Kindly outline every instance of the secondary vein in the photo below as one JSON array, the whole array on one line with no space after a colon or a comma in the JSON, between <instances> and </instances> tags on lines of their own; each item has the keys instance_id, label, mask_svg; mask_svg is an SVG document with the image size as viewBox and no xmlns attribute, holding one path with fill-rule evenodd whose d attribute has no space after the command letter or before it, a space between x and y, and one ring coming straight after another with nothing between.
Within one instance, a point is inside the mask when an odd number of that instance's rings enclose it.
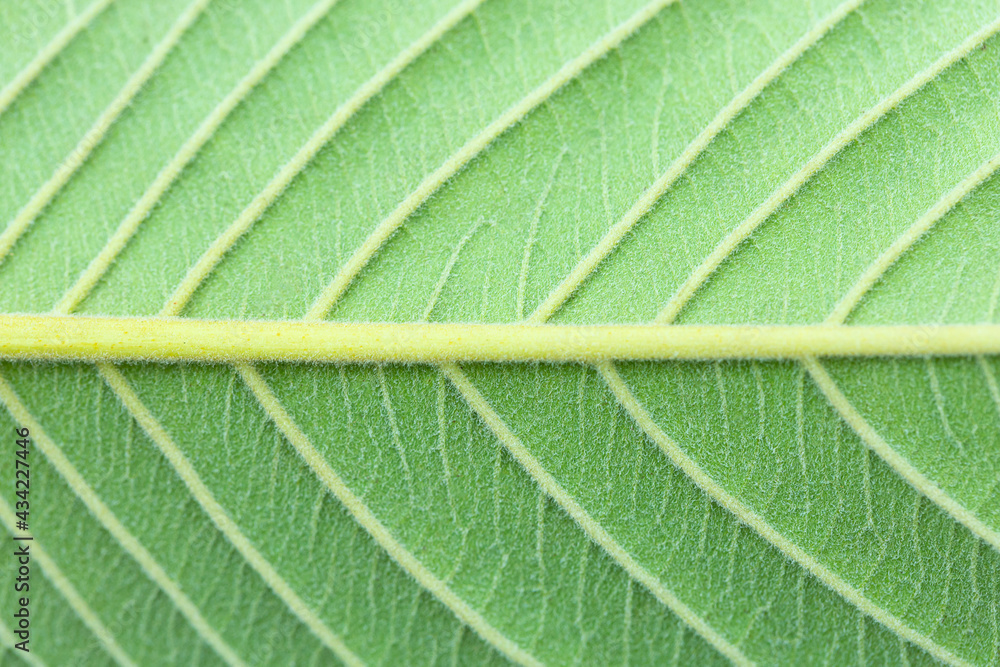
<instances>
[{"instance_id":1,"label":"secondary vein","mask_svg":"<svg viewBox=\"0 0 1000 667\"><path fill-rule=\"evenodd\" d=\"M474 11L485 0L463 0L419 38L411 44L353 93L311 136L288 162L281 168L229 226L223 231L190 269L161 311L162 316L178 315L197 289L216 267L225 255L235 244L277 200L293 181L313 160L322 148L373 98L380 93L407 68L456 25Z\"/></svg>"},{"instance_id":2,"label":"secondary vein","mask_svg":"<svg viewBox=\"0 0 1000 667\"><path fill-rule=\"evenodd\" d=\"M1000 17L998 17L910 79L892 93L852 122L811 158L793 175L781 185L743 221L733 229L691 273L682 285L655 317L660 324L672 322L719 266L756 230L809 182L846 147L902 103L995 35L1000 31Z\"/></svg>"},{"instance_id":3,"label":"secondary vein","mask_svg":"<svg viewBox=\"0 0 1000 667\"><path fill-rule=\"evenodd\" d=\"M38 560L44 575L60 593L82 622L92 633L115 663L123 667L135 667L136 663L131 658L122 648L113 634L105 625L39 542L38 538L34 535L31 548L32 556ZM0 521L11 535L14 535L15 517L14 513L8 504L0 497Z\"/></svg>"},{"instance_id":4,"label":"secondary vein","mask_svg":"<svg viewBox=\"0 0 1000 667\"><path fill-rule=\"evenodd\" d=\"M0 116L4 113L19 96L69 44L80 32L88 27L114 0L97 0L62 28L53 38L0 92Z\"/></svg>"},{"instance_id":5,"label":"secondary vein","mask_svg":"<svg viewBox=\"0 0 1000 667\"><path fill-rule=\"evenodd\" d=\"M179 613L183 615L193 629L217 654L225 663L234 667L243 667L247 665L204 616L199 608L183 591L180 585L164 568L144 545L132 534L76 468L55 441L48 436L5 378L0 375L0 403L17 422L28 427L32 433L35 444L92 515L108 532L119 546L133 558L147 577L167 595Z\"/></svg>"},{"instance_id":6,"label":"secondary vein","mask_svg":"<svg viewBox=\"0 0 1000 667\"><path fill-rule=\"evenodd\" d=\"M783 53L727 104L691 142L662 175L649 187L622 218L611 227L605 235L535 310L528 321L541 322L549 319L596 270L599 265L690 167L721 132L727 128L768 86L834 28L859 7L866 0L847 0L823 20L806 33L793 45Z\"/></svg>"},{"instance_id":7,"label":"secondary vein","mask_svg":"<svg viewBox=\"0 0 1000 667\"><path fill-rule=\"evenodd\" d=\"M119 92L48 180L36 192L11 221L0 236L0 263L4 260L13 247L90 157L92 153L105 139L112 126L157 71L183 36L199 17L211 0L193 0L180 15Z\"/></svg>"},{"instance_id":8,"label":"secondary vein","mask_svg":"<svg viewBox=\"0 0 1000 667\"><path fill-rule=\"evenodd\" d=\"M898 636L921 647L940 661L953 665L969 665L966 661L879 605L860 590L831 570L824 564L770 524L765 518L746 505L717 482L691 458L657 424L610 362L598 364L598 369L612 393L637 424L653 440L675 465L716 502L732 513L786 556L793 560L865 614L873 618Z\"/></svg>"}]
</instances>

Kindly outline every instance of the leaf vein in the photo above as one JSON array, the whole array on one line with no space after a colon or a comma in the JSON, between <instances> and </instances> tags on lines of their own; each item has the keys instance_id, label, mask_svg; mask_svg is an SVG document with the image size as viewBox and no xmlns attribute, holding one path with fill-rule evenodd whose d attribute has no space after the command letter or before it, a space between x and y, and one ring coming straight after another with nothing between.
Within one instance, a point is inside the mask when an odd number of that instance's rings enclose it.
<instances>
[{"instance_id":1,"label":"leaf vein","mask_svg":"<svg viewBox=\"0 0 1000 667\"><path fill-rule=\"evenodd\" d=\"M80 32L88 27L96 17L104 11L115 0L95 0L90 6L64 26L36 56L9 82L0 91L0 116L4 113L15 100L68 45Z\"/></svg>"},{"instance_id":2,"label":"leaf vein","mask_svg":"<svg viewBox=\"0 0 1000 667\"><path fill-rule=\"evenodd\" d=\"M1000 31L1000 17L998 17L910 79L855 120L838 134L777 189L744 220L732 230L692 272L658 314L655 321L659 323L671 323L699 289L736 248L816 175L847 146L899 105Z\"/></svg>"},{"instance_id":3,"label":"leaf vein","mask_svg":"<svg viewBox=\"0 0 1000 667\"><path fill-rule=\"evenodd\" d=\"M694 359L800 359L804 357L944 356L1000 354L1000 325L900 325L878 326L810 325L751 326L726 325L564 325L431 323L354 323L290 321L203 320L182 318L129 318L10 314L0 314L0 358L29 359L143 360L169 362L188 360L217 361L296 361L367 363L382 362L433 363L469 361L574 361Z\"/></svg>"},{"instance_id":4,"label":"leaf vein","mask_svg":"<svg viewBox=\"0 0 1000 667\"><path fill-rule=\"evenodd\" d=\"M795 44L782 54L726 105L672 163L668 168L640 197L623 217L611 227L605 235L531 314L528 321L541 322L549 319L592 274L600 264L689 168L723 130L760 95L762 91L866 0L847 0L799 39ZM653 136L654 152L658 137L658 114Z\"/></svg>"},{"instance_id":5,"label":"leaf vein","mask_svg":"<svg viewBox=\"0 0 1000 667\"><path fill-rule=\"evenodd\" d=\"M250 93L333 7L339 0L320 0L279 39L264 57L257 61L239 83L209 114L168 163L163 167L154 180L129 211L101 250L62 297L53 309L54 313L69 313L79 305L108 270L148 216L188 165L198 154L228 117Z\"/></svg>"},{"instance_id":6,"label":"leaf vein","mask_svg":"<svg viewBox=\"0 0 1000 667\"><path fill-rule=\"evenodd\" d=\"M307 435L301 430L259 373L249 364L241 363L234 366L265 412L320 480L337 498L382 549L421 585L485 640L513 661L523 665L541 665L538 660L493 626L443 581L427 568L420 560L392 535L391 531L379 520L363 500L352 491L311 442Z\"/></svg>"},{"instance_id":7,"label":"leaf vein","mask_svg":"<svg viewBox=\"0 0 1000 667\"><path fill-rule=\"evenodd\" d=\"M160 314L165 316L178 315L196 290L233 246L280 196L302 170L306 168L318 153L356 113L453 27L479 6L485 0L463 0L429 30L399 54L387 65L367 81L320 126L294 156L275 175L265 187L202 255L177 287Z\"/></svg>"},{"instance_id":8,"label":"leaf vein","mask_svg":"<svg viewBox=\"0 0 1000 667\"><path fill-rule=\"evenodd\" d=\"M967 508L958 502L919 471L904 457L889 445L862 416L840 389L819 361L813 358L804 359L803 363L812 376L817 386L840 415L875 453L912 486L954 519L996 549L1000 551L1000 533L988 526Z\"/></svg>"},{"instance_id":9,"label":"leaf vein","mask_svg":"<svg viewBox=\"0 0 1000 667\"><path fill-rule=\"evenodd\" d=\"M653 0L627 20L605 35L572 60L567 62L553 75L504 112L423 180L387 217L382 220L323 290L308 311L304 319L309 320L323 319L361 271L405 221L436 192L496 139L592 64L617 47L633 33L650 20L661 10L677 0Z\"/></svg>"},{"instance_id":10,"label":"leaf vein","mask_svg":"<svg viewBox=\"0 0 1000 667\"><path fill-rule=\"evenodd\" d=\"M458 366L450 363L439 366L441 371L452 383L472 410L476 412L503 445L533 479L580 527L585 533L623 568L632 579L640 583L684 622L721 653L736 664L745 665L753 664L739 648L731 643L701 617L678 598L653 574L635 560L633 556L610 535L558 482L529 451Z\"/></svg>"},{"instance_id":11,"label":"leaf vein","mask_svg":"<svg viewBox=\"0 0 1000 667\"><path fill-rule=\"evenodd\" d=\"M66 456L58 445L47 435L38 422L22 402L6 379L0 376L0 400L14 419L31 430L35 444L92 514L108 531L125 551L131 555L149 579L166 594L200 637L228 664L243 667L244 662L202 615L200 611L144 546L128 530L101 499Z\"/></svg>"},{"instance_id":12,"label":"leaf vein","mask_svg":"<svg viewBox=\"0 0 1000 667\"><path fill-rule=\"evenodd\" d=\"M820 389L834 408L861 438L866 445L919 492L953 518L1000 552L1000 533L982 522L973 512L957 501L921 473L883 439L851 403L816 358L809 358L803 362ZM1000 152L983 163L938 200L901 235L865 270L824 321L829 324L843 323L865 296L891 266L960 202L1000 168ZM961 449L963 444L953 435L944 412L943 401L933 369L928 359L928 369L938 411L946 431ZM1000 411L1000 395L984 358L980 355L977 359L984 374L992 396Z\"/></svg>"},{"instance_id":13,"label":"leaf vein","mask_svg":"<svg viewBox=\"0 0 1000 667\"><path fill-rule=\"evenodd\" d=\"M677 445L659 426L634 395L611 362L604 362L597 367L619 402L651 440L658 445L668 458L700 488L720 505L729 511L782 553L803 567L840 596L899 636L919 646L941 661L954 665L969 665L965 661L927 636L910 627L900 619L878 605L772 526L718 483Z\"/></svg>"},{"instance_id":14,"label":"leaf vein","mask_svg":"<svg viewBox=\"0 0 1000 667\"><path fill-rule=\"evenodd\" d=\"M536 241L538 226L547 201L553 187L563 159L568 149L567 146L563 146L556 160L553 168L545 186L534 209L529 227L529 231L523 253L517 288L517 318L522 320L524 308L531 254Z\"/></svg>"},{"instance_id":15,"label":"leaf vein","mask_svg":"<svg viewBox=\"0 0 1000 667\"><path fill-rule=\"evenodd\" d=\"M428 321L447 282L465 246L475 235L486 222L484 218L480 217L470 228L453 250L442 271L425 308L420 321Z\"/></svg>"},{"instance_id":16,"label":"leaf vein","mask_svg":"<svg viewBox=\"0 0 1000 667\"><path fill-rule=\"evenodd\" d=\"M985 524L971 511L922 474L883 439L851 403L817 359L811 358L803 362L818 386L834 408L861 438L863 442L915 489L995 549L1000 550L1000 533ZM837 304L825 321L830 324L842 323L891 266L964 198L994 174L1000 166L1000 152L987 160L939 199L902 234L867 268ZM928 370L934 391L935 401L946 431L962 447L951 431L943 407L943 401L932 365ZM1000 410L1000 392L995 391L995 382L991 384L992 375L984 358L980 355L977 359L984 372L991 395Z\"/></svg>"},{"instance_id":17,"label":"leaf vein","mask_svg":"<svg viewBox=\"0 0 1000 667\"><path fill-rule=\"evenodd\" d=\"M30 549L32 556L37 559L44 575L60 593L83 623L98 640L104 649L115 662L123 667L135 667L135 663L121 647L114 636L91 608L40 543L37 537L33 537ZM15 516L7 502L0 497L0 520L9 533L14 534ZM22 657L31 656L30 652Z\"/></svg>"},{"instance_id":18,"label":"leaf vein","mask_svg":"<svg viewBox=\"0 0 1000 667\"><path fill-rule=\"evenodd\" d=\"M935 203L922 215L901 235L867 268L843 297L826 319L826 323L837 324L843 323L864 297L892 265L927 233L963 199L1000 169L1000 153L997 153L983 163Z\"/></svg>"},{"instance_id":19,"label":"leaf vein","mask_svg":"<svg viewBox=\"0 0 1000 667\"><path fill-rule=\"evenodd\" d=\"M262 555L217 500L200 477L194 467L179 447L140 398L123 374L111 364L100 363L96 365L100 374L128 412L154 443L171 465L187 487L191 495L215 525L244 558L250 566L303 624L328 648L347 665L360 665L364 663L347 646L342 639L327 626L307 603L299 597L263 554Z\"/></svg>"},{"instance_id":20,"label":"leaf vein","mask_svg":"<svg viewBox=\"0 0 1000 667\"><path fill-rule=\"evenodd\" d=\"M164 36L148 55L142 64L131 76L123 87L53 174L19 211L0 235L0 263L4 260L17 242L90 156L94 149L103 141L111 127L162 64L181 38L196 20L211 0L193 0L170 27Z\"/></svg>"}]
</instances>

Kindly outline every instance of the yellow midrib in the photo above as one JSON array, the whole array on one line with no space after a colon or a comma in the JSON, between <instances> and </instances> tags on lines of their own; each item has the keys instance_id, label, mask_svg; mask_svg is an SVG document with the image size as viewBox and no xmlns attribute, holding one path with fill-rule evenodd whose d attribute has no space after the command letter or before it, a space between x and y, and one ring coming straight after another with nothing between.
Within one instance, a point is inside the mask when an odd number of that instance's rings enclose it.
<instances>
[{"instance_id":1,"label":"yellow midrib","mask_svg":"<svg viewBox=\"0 0 1000 667\"><path fill-rule=\"evenodd\" d=\"M598 362L612 360L798 359L808 357L942 356L1000 354L1000 324L851 326L823 324L811 325L553 325L429 323L359 323L91 317L17 314L0 316L0 358L19 359L116 360L244 362L263 361L351 363L435 363L481 361Z\"/></svg>"}]
</instances>

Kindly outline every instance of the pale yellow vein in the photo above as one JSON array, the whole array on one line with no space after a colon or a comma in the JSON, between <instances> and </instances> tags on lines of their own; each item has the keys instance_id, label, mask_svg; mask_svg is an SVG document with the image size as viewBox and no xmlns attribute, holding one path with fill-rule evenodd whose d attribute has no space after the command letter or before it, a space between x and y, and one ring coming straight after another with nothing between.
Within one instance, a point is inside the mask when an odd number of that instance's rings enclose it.
<instances>
[{"instance_id":1,"label":"pale yellow vein","mask_svg":"<svg viewBox=\"0 0 1000 667\"><path fill-rule=\"evenodd\" d=\"M982 164L936 202L884 251L875 261L871 263L845 295L841 299L826 320L827 323L838 324L844 322L862 299L891 266L964 198L987 179L994 175L1000 166L1000 153L997 153Z\"/></svg>"},{"instance_id":2,"label":"pale yellow vein","mask_svg":"<svg viewBox=\"0 0 1000 667\"><path fill-rule=\"evenodd\" d=\"M545 515L550 498L540 487L534 490L536 495L535 530L535 559L538 565L538 587L541 601L539 618L533 640L545 636L546 622L548 618L549 602L553 596L547 582L547 569L545 555ZM631 600L631 581L629 581L629 595L627 599ZM630 624L630 618L626 616L626 629ZM444 378L443 374L439 374L438 378L442 380L442 387Z\"/></svg>"},{"instance_id":3,"label":"pale yellow vein","mask_svg":"<svg viewBox=\"0 0 1000 667\"><path fill-rule=\"evenodd\" d=\"M530 452L456 364L442 364L440 369L451 381L467 403L483 420L497 438L541 488L565 511L569 514L585 533L607 553L636 581L642 584L662 603L670 609L684 622L720 652L737 664L743 665L752 664L743 652L724 637L703 618L678 598L652 573L644 567L622 546L558 482Z\"/></svg>"},{"instance_id":4,"label":"pale yellow vein","mask_svg":"<svg viewBox=\"0 0 1000 667\"><path fill-rule=\"evenodd\" d=\"M263 554L262 555L217 500L202 480L191 463L165 429L142 401L123 374L115 367L106 363L98 363L97 367L101 375L126 409L155 444L185 484L191 494L216 526L244 558L250 566L303 624L328 648L347 665L360 665L365 664L347 646L342 639L328 627L311 607L299 597Z\"/></svg>"},{"instance_id":5,"label":"pale yellow vein","mask_svg":"<svg viewBox=\"0 0 1000 667\"><path fill-rule=\"evenodd\" d=\"M354 493L333 469L285 409L260 374L248 364L235 364L236 369L270 418L320 480L340 501L355 519L392 558L422 586L486 641L494 646L510 659L522 665L541 665L539 661L492 625L449 586L425 566L413 553L408 550L374 514L364 501Z\"/></svg>"},{"instance_id":6,"label":"pale yellow vein","mask_svg":"<svg viewBox=\"0 0 1000 667\"><path fill-rule=\"evenodd\" d=\"M998 416L1000 416L1000 387L995 376L986 359L982 356L977 356L977 363L983 374L991 396L998 412Z\"/></svg>"},{"instance_id":7,"label":"pale yellow vein","mask_svg":"<svg viewBox=\"0 0 1000 667\"><path fill-rule=\"evenodd\" d=\"M529 227L528 237L525 244L517 286L517 296L516 300L517 318L522 319L524 315L524 310L531 253L536 240L538 227L547 200L555 183L560 166L567 150L564 145L556 159L549 178L541 194L533 212Z\"/></svg>"},{"instance_id":8,"label":"pale yellow vein","mask_svg":"<svg viewBox=\"0 0 1000 667\"><path fill-rule=\"evenodd\" d=\"M999 17L941 57L928 67L917 74L892 93L856 119L804 164L802 168L779 187L743 221L732 230L694 270L658 314L655 321L661 323L668 323L674 320L695 293L727 257L766 220L794 195L848 145L906 99L911 96L997 33L1000 29Z\"/></svg>"},{"instance_id":9,"label":"pale yellow vein","mask_svg":"<svg viewBox=\"0 0 1000 667\"><path fill-rule=\"evenodd\" d=\"M884 325L872 326L816 325L562 325L427 323L358 323L287 321L204 320L181 318L130 318L0 314L0 357L14 359L197 361L296 361L354 363L435 363L473 361L594 362L607 360L748 359L799 359L810 356L854 357L1000 354L1000 325Z\"/></svg>"},{"instance_id":10,"label":"pale yellow vein","mask_svg":"<svg viewBox=\"0 0 1000 667\"><path fill-rule=\"evenodd\" d=\"M425 322L429 319L446 284L465 246L479 230L485 222L484 218L480 218L459 242L454 249L444 267L434 288L422 315L420 321Z\"/></svg>"},{"instance_id":11,"label":"pale yellow vein","mask_svg":"<svg viewBox=\"0 0 1000 667\"><path fill-rule=\"evenodd\" d=\"M937 505L953 518L996 549L1000 550L1000 534L980 520L975 514L959 503L920 472L904 457L893 449L864 418L841 391L834 380L817 360L810 358L803 361L817 385L831 404L862 439L867 446L919 492Z\"/></svg>"},{"instance_id":12,"label":"pale yellow vein","mask_svg":"<svg viewBox=\"0 0 1000 667\"><path fill-rule=\"evenodd\" d=\"M0 263L4 260L14 245L90 156L92 152L104 139L111 127L162 64L184 34L195 21L211 0L194 0L181 14L131 77L45 184L42 185L15 216L0 236Z\"/></svg>"},{"instance_id":13,"label":"pale yellow vein","mask_svg":"<svg viewBox=\"0 0 1000 667\"><path fill-rule=\"evenodd\" d=\"M812 503L811 499L805 438L805 393L804 389L805 381L804 375L800 370L796 382L796 441L798 449L798 456L802 474L803 486L803 494L805 498L805 515L809 516Z\"/></svg>"},{"instance_id":14,"label":"pale yellow vein","mask_svg":"<svg viewBox=\"0 0 1000 667\"><path fill-rule=\"evenodd\" d=\"M437 447L441 462L444 479L444 483L448 499L448 503L453 522L458 525L457 507L452 488L452 474L447 451L448 420L446 414L446 391L444 376L438 375L436 379L436 411L438 431L438 438Z\"/></svg>"},{"instance_id":15,"label":"pale yellow vein","mask_svg":"<svg viewBox=\"0 0 1000 667\"><path fill-rule=\"evenodd\" d=\"M134 537L90 486L65 455L59 446L47 435L38 422L22 402L6 379L0 376L0 400L14 419L31 430L34 443L91 513L105 528L125 551L131 555L149 579L165 593L199 636L228 664L241 666L245 664L234 651L202 615L200 611L144 546Z\"/></svg>"},{"instance_id":16,"label":"pale yellow vein","mask_svg":"<svg viewBox=\"0 0 1000 667\"><path fill-rule=\"evenodd\" d=\"M38 538L34 537L30 544L31 557L37 560L45 576L60 593L83 623L92 633L113 660L124 667L134 667L135 663L122 648L112 634L42 546ZM15 516L8 504L0 497L0 520L11 534L14 535Z\"/></svg>"},{"instance_id":17,"label":"pale yellow vein","mask_svg":"<svg viewBox=\"0 0 1000 667\"><path fill-rule=\"evenodd\" d=\"M772 526L718 483L679 447L659 426L638 400L610 362L603 362L598 369L621 405L676 466L707 494L785 555L799 564L846 600L902 638L921 647L937 659L952 665L968 665L969 663L881 607Z\"/></svg>"},{"instance_id":18,"label":"pale yellow vein","mask_svg":"<svg viewBox=\"0 0 1000 667\"><path fill-rule=\"evenodd\" d=\"M305 319L312 320L322 319L348 288L355 278L379 250L407 219L432 195L502 134L549 98L593 63L603 57L675 0L654 0L589 47L574 59L564 64L558 71L499 116L430 174L384 219L377 226L324 289L307 312Z\"/></svg>"},{"instance_id":19,"label":"pale yellow vein","mask_svg":"<svg viewBox=\"0 0 1000 667\"><path fill-rule=\"evenodd\" d=\"M7 625L0 621L0 664L6 664L3 662L4 654L8 651L33 667L46 667L44 661L39 658L36 652L23 652L15 648L15 643L19 642L19 638L15 637Z\"/></svg>"},{"instance_id":20,"label":"pale yellow vein","mask_svg":"<svg viewBox=\"0 0 1000 667\"><path fill-rule=\"evenodd\" d=\"M182 309L197 288L236 241L271 204L328 141L365 103L379 92L405 68L480 4L483 0L467 0L456 7L362 87L331 116L240 216L210 247L177 288L161 311L161 315L175 315ZM493 627L398 542L360 499L351 492L298 428L256 370L246 364L235 364L236 368L261 405L318 476L382 547L421 584L451 609L460 619L513 660L522 664L539 664L537 660Z\"/></svg>"},{"instance_id":21,"label":"pale yellow vein","mask_svg":"<svg viewBox=\"0 0 1000 667\"><path fill-rule=\"evenodd\" d=\"M137 231L142 223L187 166L197 155L231 113L250 93L334 6L339 0L318 0L275 44L266 55L255 63L250 70L225 98L211 111L173 157L161 170L152 183L136 202L96 257L90 263L53 309L54 313L69 313L87 296Z\"/></svg>"},{"instance_id":22,"label":"pale yellow vein","mask_svg":"<svg viewBox=\"0 0 1000 667\"><path fill-rule=\"evenodd\" d=\"M667 170L643 195L624 216L533 312L527 321L540 324L549 319L639 220L728 124L772 81L816 42L862 2L851 0L843 4L825 20L804 36L725 107ZM531 476L579 524L581 528L625 569L633 579L640 582L689 626L734 662L748 663L746 656L680 600L615 541L538 462L455 364L445 364L440 367L450 378L472 409L480 415L498 438ZM522 310L523 295L519 293L518 313Z\"/></svg>"},{"instance_id":23,"label":"pale yellow vein","mask_svg":"<svg viewBox=\"0 0 1000 667\"><path fill-rule=\"evenodd\" d=\"M14 636L9 628L0 619L0 659L4 658L7 652L16 650L14 646L18 639ZM31 653L26 653L25 656L28 660L29 664L36 665L41 663L37 656Z\"/></svg>"},{"instance_id":24,"label":"pale yellow vein","mask_svg":"<svg viewBox=\"0 0 1000 667\"><path fill-rule=\"evenodd\" d=\"M938 419L947 437L957 449L960 456L964 456L965 452L965 448L964 444L952 428L950 422L944 394L941 389L933 358L925 358L923 361L927 372L929 383L934 399L936 410L938 414Z\"/></svg>"},{"instance_id":25,"label":"pale yellow vein","mask_svg":"<svg viewBox=\"0 0 1000 667\"><path fill-rule=\"evenodd\" d=\"M381 242L380 242L375 246L375 250L376 250L381 246ZM332 305L332 302L336 300L337 297L334 297L330 302ZM356 260L357 256L357 254L355 257ZM363 266L363 263L360 265ZM360 270L360 266L359 269L357 270ZM389 236L385 237L388 238L388 237ZM367 260L364 261L367 262ZM346 284L345 287L346 289ZM324 313L325 315L325 310ZM251 368L250 370L252 370ZM401 222L400 223L401 225Z\"/></svg>"},{"instance_id":26,"label":"pale yellow vein","mask_svg":"<svg viewBox=\"0 0 1000 667\"><path fill-rule=\"evenodd\" d=\"M834 408L853 429L867 446L920 493L995 549L1000 550L1000 533L980 520L976 514L957 501L922 473L905 457L891 447L852 404L817 358L811 357L803 361L817 385ZM866 269L825 320L829 324L841 324L890 267L965 197L1000 168L1000 152L982 164L936 202L901 235ZM939 411L946 429L950 433L933 369L929 369ZM982 367L986 368L984 359L979 357Z\"/></svg>"},{"instance_id":27,"label":"pale yellow vein","mask_svg":"<svg viewBox=\"0 0 1000 667\"><path fill-rule=\"evenodd\" d=\"M375 372L382 397L382 405L391 433L392 443L398 454L404 478L407 486L411 509L417 510L414 494L414 486L412 474L407 458L391 397L391 393L387 383L383 365L375 366Z\"/></svg>"},{"instance_id":28,"label":"pale yellow vein","mask_svg":"<svg viewBox=\"0 0 1000 667\"><path fill-rule=\"evenodd\" d=\"M115 0L96 0L92 4L66 24L18 74L0 90L0 116L4 113L13 102L66 47L79 33L90 25L92 21L108 7Z\"/></svg>"},{"instance_id":29,"label":"pale yellow vein","mask_svg":"<svg viewBox=\"0 0 1000 667\"><path fill-rule=\"evenodd\" d=\"M312 135L291 159L278 171L272 179L231 224L210 246L188 272L161 311L161 316L178 315L195 291L237 241L279 197L294 179L345 124L365 105L446 33L480 5L485 0L465 0L460 3L353 93Z\"/></svg>"},{"instance_id":30,"label":"pale yellow vein","mask_svg":"<svg viewBox=\"0 0 1000 667\"><path fill-rule=\"evenodd\" d=\"M604 236L532 313L528 321L541 322L550 318L593 273L597 267L698 158L715 138L721 132L769 85L836 26L859 7L866 0L847 0L811 29L764 70L723 108L673 162L663 174L645 191L624 216L613 225Z\"/></svg>"}]
</instances>

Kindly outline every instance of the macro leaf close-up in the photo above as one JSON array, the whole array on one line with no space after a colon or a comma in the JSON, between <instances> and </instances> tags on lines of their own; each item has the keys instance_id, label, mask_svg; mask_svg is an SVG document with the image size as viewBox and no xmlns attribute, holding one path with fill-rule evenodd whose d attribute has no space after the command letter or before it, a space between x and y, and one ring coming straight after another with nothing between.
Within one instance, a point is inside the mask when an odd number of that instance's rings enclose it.
<instances>
[{"instance_id":1,"label":"macro leaf close-up","mask_svg":"<svg viewBox=\"0 0 1000 667\"><path fill-rule=\"evenodd\" d=\"M1000 665L1000 0L0 0L0 537L0 665Z\"/></svg>"}]
</instances>

